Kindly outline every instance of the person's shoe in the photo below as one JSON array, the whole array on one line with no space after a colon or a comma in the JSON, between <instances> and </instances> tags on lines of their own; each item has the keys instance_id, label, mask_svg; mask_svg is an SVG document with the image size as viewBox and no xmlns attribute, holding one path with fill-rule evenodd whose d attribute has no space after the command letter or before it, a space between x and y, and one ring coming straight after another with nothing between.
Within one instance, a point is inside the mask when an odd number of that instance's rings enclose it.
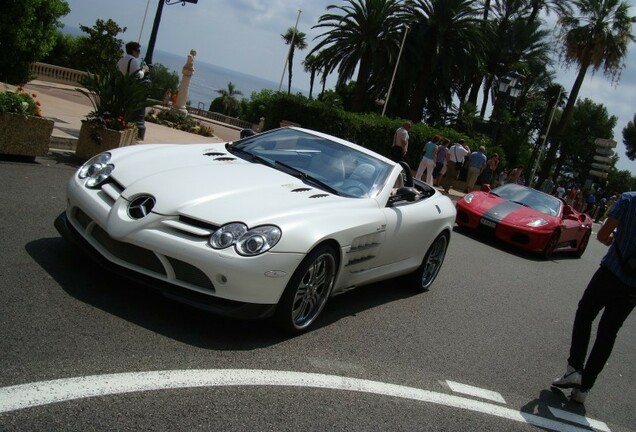
<instances>
[{"instance_id":1,"label":"person's shoe","mask_svg":"<svg viewBox=\"0 0 636 432\"><path fill-rule=\"evenodd\" d=\"M572 366L568 365L565 373L560 377L556 379L552 382L552 386L559 388L580 388L582 376L580 371L574 369Z\"/></svg>"},{"instance_id":2,"label":"person's shoe","mask_svg":"<svg viewBox=\"0 0 636 432\"><path fill-rule=\"evenodd\" d=\"M589 391L588 389L582 389L575 388L574 390L573 388L571 395L571 399L576 402L582 404L584 404Z\"/></svg>"}]
</instances>

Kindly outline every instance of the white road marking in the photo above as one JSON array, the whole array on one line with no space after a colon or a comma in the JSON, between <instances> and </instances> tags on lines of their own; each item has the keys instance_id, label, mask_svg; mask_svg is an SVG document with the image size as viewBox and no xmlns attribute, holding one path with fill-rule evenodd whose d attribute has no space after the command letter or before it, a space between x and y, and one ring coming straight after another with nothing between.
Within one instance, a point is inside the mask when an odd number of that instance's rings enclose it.
<instances>
[{"instance_id":1,"label":"white road marking","mask_svg":"<svg viewBox=\"0 0 636 432\"><path fill-rule=\"evenodd\" d=\"M559 409L551 407L549 409L554 416L568 421L583 425L588 426L594 429L605 432L611 432L609 428L606 423L583 416Z\"/></svg>"},{"instance_id":2,"label":"white road marking","mask_svg":"<svg viewBox=\"0 0 636 432\"><path fill-rule=\"evenodd\" d=\"M460 393L485 399L504 404L506 403L505 400L500 393L468 385L447 380L446 383L450 388L454 392Z\"/></svg>"},{"instance_id":3,"label":"white road marking","mask_svg":"<svg viewBox=\"0 0 636 432\"><path fill-rule=\"evenodd\" d=\"M409 387L361 379L312 373L262 370L218 369L207 370L177 370L111 374L52 380L0 388L0 413L4 413L53 403L84 398L143 391L197 387L234 386L283 386L319 388L360 392L427 402L481 413L560 432L589 432L589 430L536 415L462 397Z\"/></svg>"}]
</instances>

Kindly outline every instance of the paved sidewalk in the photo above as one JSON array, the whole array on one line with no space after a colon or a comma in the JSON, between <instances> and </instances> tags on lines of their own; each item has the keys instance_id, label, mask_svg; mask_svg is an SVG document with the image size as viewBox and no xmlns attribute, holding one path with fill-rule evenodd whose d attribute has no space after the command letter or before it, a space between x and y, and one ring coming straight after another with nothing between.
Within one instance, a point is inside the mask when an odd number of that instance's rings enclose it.
<instances>
[{"instance_id":1,"label":"paved sidewalk","mask_svg":"<svg viewBox=\"0 0 636 432\"><path fill-rule=\"evenodd\" d=\"M24 87L25 91L37 94L36 98L41 104L42 116L55 122L51 140L51 149L75 150L82 119L93 109L88 97L77 91L75 87L66 85L35 80L30 82ZM173 143L177 144L208 143L231 141L239 138L240 132L238 128L206 119L205 124L210 126L214 131L214 136L208 137L181 131L157 124L146 122L146 134L144 143ZM0 83L0 90L7 88L13 89L15 87Z\"/></svg>"}]
</instances>

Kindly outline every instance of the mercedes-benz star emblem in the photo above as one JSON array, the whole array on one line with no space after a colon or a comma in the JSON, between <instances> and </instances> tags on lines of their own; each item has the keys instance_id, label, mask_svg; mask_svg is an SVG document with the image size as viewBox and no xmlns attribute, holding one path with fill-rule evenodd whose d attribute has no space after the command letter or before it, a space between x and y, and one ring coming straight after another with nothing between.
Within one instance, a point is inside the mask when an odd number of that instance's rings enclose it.
<instances>
[{"instance_id":1,"label":"mercedes-benz star emblem","mask_svg":"<svg viewBox=\"0 0 636 432\"><path fill-rule=\"evenodd\" d=\"M140 219L146 216L151 212L154 207L156 202L154 198L150 196L146 195L141 195L132 200L129 205L128 210L128 214L131 218L136 219Z\"/></svg>"}]
</instances>

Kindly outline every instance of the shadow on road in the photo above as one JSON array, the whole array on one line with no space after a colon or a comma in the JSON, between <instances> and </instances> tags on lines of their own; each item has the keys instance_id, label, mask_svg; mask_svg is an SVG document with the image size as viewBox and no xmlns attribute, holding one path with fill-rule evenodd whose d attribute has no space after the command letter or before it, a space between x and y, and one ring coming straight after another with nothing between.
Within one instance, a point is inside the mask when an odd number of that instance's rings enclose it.
<instances>
[{"instance_id":1,"label":"shadow on road","mask_svg":"<svg viewBox=\"0 0 636 432\"><path fill-rule=\"evenodd\" d=\"M584 405L574 402L567 397L564 392L557 388L543 389L537 398L534 399L522 406L520 410L522 415L526 413L540 416L544 418L558 420L550 409L551 407L584 417L586 413Z\"/></svg>"},{"instance_id":2,"label":"shadow on road","mask_svg":"<svg viewBox=\"0 0 636 432\"><path fill-rule=\"evenodd\" d=\"M25 245L26 252L73 298L147 329L191 345L207 349L222 350L251 350L280 343L291 338L279 329L271 319L259 320L242 320L219 317L164 298L156 291L107 271L75 250L61 237L37 239ZM312 331L317 331L342 319L381 305L413 296L417 291L401 284L401 279L394 279L381 284L373 284L335 297L330 300Z\"/></svg>"},{"instance_id":3,"label":"shadow on road","mask_svg":"<svg viewBox=\"0 0 636 432\"><path fill-rule=\"evenodd\" d=\"M492 236L485 235L479 232L475 232L458 226L457 225L452 229L455 234L464 236L501 251L529 261L541 262L546 261L541 255L529 252L519 249ZM565 261L575 259L580 259L572 252L556 252L548 261Z\"/></svg>"}]
</instances>

